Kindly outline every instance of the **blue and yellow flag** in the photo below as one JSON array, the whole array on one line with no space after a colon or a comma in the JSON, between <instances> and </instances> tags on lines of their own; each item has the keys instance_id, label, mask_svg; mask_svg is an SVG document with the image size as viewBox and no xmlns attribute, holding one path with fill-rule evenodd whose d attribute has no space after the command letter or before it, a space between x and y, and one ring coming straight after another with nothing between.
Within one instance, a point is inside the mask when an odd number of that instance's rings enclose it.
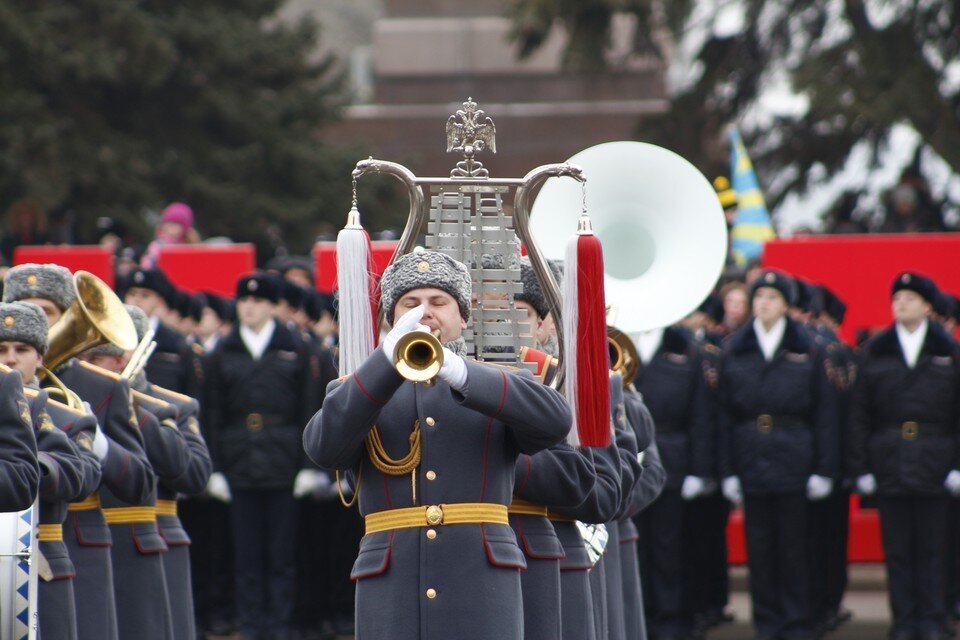
<instances>
[{"instance_id":1,"label":"blue and yellow flag","mask_svg":"<svg viewBox=\"0 0 960 640\"><path fill-rule=\"evenodd\" d=\"M765 242L776 237L774 229L759 186L755 172L740 135L736 129L730 129L731 151L731 172L732 188L736 192L738 210L732 232L732 251L737 264L744 265L761 255Z\"/></svg>"}]
</instances>

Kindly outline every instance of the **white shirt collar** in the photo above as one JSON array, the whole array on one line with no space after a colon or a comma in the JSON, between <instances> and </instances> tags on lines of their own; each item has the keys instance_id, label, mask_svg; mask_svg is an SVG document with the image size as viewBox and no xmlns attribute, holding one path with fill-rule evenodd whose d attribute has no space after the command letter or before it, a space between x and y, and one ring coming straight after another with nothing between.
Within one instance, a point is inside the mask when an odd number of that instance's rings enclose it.
<instances>
[{"instance_id":1,"label":"white shirt collar","mask_svg":"<svg viewBox=\"0 0 960 640\"><path fill-rule=\"evenodd\" d=\"M782 317L771 327L770 331L766 331L761 321L755 318L753 323L753 327L758 340L759 345L766 361L771 361L782 341L785 332L786 324L786 317Z\"/></svg>"},{"instance_id":2,"label":"white shirt collar","mask_svg":"<svg viewBox=\"0 0 960 640\"><path fill-rule=\"evenodd\" d=\"M640 333L637 338L637 347L641 360L644 365L649 364L655 354L661 345L664 332L664 327Z\"/></svg>"},{"instance_id":3,"label":"white shirt collar","mask_svg":"<svg viewBox=\"0 0 960 640\"><path fill-rule=\"evenodd\" d=\"M262 328L259 333L255 332L250 328L242 324L240 325L239 332L240 336L248 350L255 360L260 360L270 342L276 326L275 322L271 317Z\"/></svg>"},{"instance_id":4,"label":"white shirt collar","mask_svg":"<svg viewBox=\"0 0 960 640\"><path fill-rule=\"evenodd\" d=\"M217 345L220 337L218 333L213 333L211 336L201 342L205 352L209 353L213 351Z\"/></svg>"},{"instance_id":5,"label":"white shirt collar","mask_svg":"<svg viewBox=\"0 0 960 640\"><path fill-rule=\"evenodd\" d=\"M917 329L911 333L900 323L896 323L896 332L904 357L906 363L911 369L916 366L928 329L928 321L925 319Z\"/></svg>"}]
</instances>

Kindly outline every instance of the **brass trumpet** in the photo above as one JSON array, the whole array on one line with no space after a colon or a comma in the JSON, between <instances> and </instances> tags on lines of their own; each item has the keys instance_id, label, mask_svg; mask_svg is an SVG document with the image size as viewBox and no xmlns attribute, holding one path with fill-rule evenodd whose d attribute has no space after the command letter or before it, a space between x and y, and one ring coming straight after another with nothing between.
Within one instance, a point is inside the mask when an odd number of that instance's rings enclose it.
<instances>
[{"instance_id":1,"label":"brass trumpet","mask_svg":"<svg viewBox=\"0 0 960 640\"><path fill-rule=\"evenodd\" d=\"M406 379L416 383L432 385L444 362L443 347L439 340L439 330L429 333L421 331L411 331L401 337L397 344L394 354L394 363L398 372Z\"/></svg>"}]
</instances>

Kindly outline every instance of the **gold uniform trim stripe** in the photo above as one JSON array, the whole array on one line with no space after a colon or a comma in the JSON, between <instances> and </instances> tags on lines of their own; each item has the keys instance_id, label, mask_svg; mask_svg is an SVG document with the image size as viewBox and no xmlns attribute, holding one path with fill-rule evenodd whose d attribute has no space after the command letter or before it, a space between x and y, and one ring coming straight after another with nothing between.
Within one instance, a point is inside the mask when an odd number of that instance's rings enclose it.
<instances>
[{"instance_id":1,"label":"gold uniform trim stripe","mask_svg":"<svg viewBox=\"0 0 960 640\"><path fill-rule=\"evenodd\" d=\"M63 542L63 529L61 524L38 524L37 539L44 542Z\"/></svg>"},{"instance_id":2,"label":"gold uniform trim stripe","mask_svg":"<svg viewBox=\"0 0 960 640\"><path fill-rule=\"evenodd\" d=\"M107 508L103 510L107 524L122 524L147 523L156 522L156 517L157 511L155 506L139 506L135 507Z\"/></svg>"},{"instance_id":3,"label":"gold uniform trim stripe","mask_svg":"<svg viewBox=\"0 0 960 640\"><path fill-rule=\"evenodd\" d=\"M68 511L83 511L99 509L101 505L99 496L96 492L84 500L68 504Z\"/></svg>"},{"instance_id":4,"label":"gold uniform trim stripe","mask_svg":"<svg viewBox=\"0 0 960 640\"><path fill-rule=\"evenodd\" d=\"M156 506L156 514L164 516L172 516L176 517L178 515L177 508L177 500L164 500L158 499Z\"/></svg>"},{"instance_id":5,"label":"gold uniform trim stripe","mask_svg":"<svg viewBox=\"0 0 960 640\"><path fill-rule=\"evenodd\" d=\"M507 507L501 504L483 503L455 503L395 509L368 514L365 518L365 532L368 534L397 529L460 524L509 524Z\"/></svg>"},{"instance_id":6,"label":"gold uniform trim stripe","mask_svg":"<svg viewBox=\"0 0 960 640\"><path fill-rule=\"evenodd\" d=\"M548 517L548 512L547 508L516 497L514 497L512 502L508 509L509 514Z\"/></svg>"}]
</instances>

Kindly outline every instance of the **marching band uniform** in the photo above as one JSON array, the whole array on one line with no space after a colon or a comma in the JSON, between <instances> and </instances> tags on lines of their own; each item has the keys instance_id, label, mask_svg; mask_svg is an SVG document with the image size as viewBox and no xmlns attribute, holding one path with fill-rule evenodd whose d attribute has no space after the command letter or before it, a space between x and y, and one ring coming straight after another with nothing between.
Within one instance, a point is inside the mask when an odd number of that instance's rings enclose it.
<instances>
[{"instance_id":1,"label":"marching band uniform","mask_svg":"<svg viewBox=\"0 0 960 640\"><path fill-rule=\"evenodd\" d=\"M719 371L720 421L720 468L727 497L735 500L743 496L754 622L759 638L810 638L813 632L810 620L807 561L807 500L827 495L831 478L837 477L839 444L836 392L828 378L824 354L818 350L799 324L781 316L770 333L760 338L760 320L739 329L725 346ZM760 287L775 289L789 304L796 296L794 282L781 272L767 271L753 284L752 300ZM767 345L778 326L783 333L777 344Z\"/></svg>"},{"instance_id":2,"label":"marching band uniform","mask_svg":"<svg viewBox=\"0 0 960 640\"><path fill-rule=\"evenodd\" d=\"M625 409L628 421L635 431L638 441L649 442L640 458L640 473L632 491L624 516L619 522L620 552L623 598L625 639L630 640L645 640L647 636L639 566L638 547L640 536L633 519L659 496L666 481L666 475L656 443L650 436L654 431L654 422L639 393L631 386L624 390Z\"/></svg>"},{"instance_id":3,"label":"marching band uniform","mask_svg":"<svg viewBox=\"0 0 960 640\"><path fill-rule=\"evenodd\" d=\"M512 497L517 454L532 454L560 442L571 426L570 409L558 393L540 384L529 372L484 365L444 350L447 369L433 386L405 384L382 345L349 377L331 384L323 407L310 421L304 433L305 450L321 468L354 470L360 509L366 520L366 530L352 576L357 582L357 636L369 640L381 638L523 638L519 571L527 565L508 522L507 507ZM388 321L392 322L396 301L411 290L425 287L443 289L458 303L461 319L469 316L471 280L466 267L441 254L428 251L401 256L384 274L381 284ZM397 322L387 341L413 328L422 314L413 312ZM411 470L388 463L409 454L420 457ZM369 436L372 449L374 458L363 445Z\"/></svg>"},{"instance_id":4,"label":"marching band uniform","mask_svg":"<svg viewBox=\"0 0 960 640\"><path fill-rule=\"evenodd\" d=\"M950 492L960 492L958 436L960 432L960 356L956 343L937 323L925 321L909 338L898 323L876 336L863 346L852 399L850 443L850 468L862 493L877 493L893 620L892 639L903 640L909 638L940 639L945 619L943 592L944 558ZM937 289L931 280L916 274L904 273L894 281L893 294L905 289L916 293L931 304Z\"/></svg>"},{"instance_id":5,"label":"marching band uniform","mask_svg":"<svg viewBox=\"0 0 960 640\"><path fill-rule=\"evenodd\" d=\"M103 369L71 359L60 366L55 373L60 380L90 406L107 444L105 452L97 452L101 462L101 491L69 505L65 541L76 570L75 589L78 637L117 640L116 610L113 595L113 573L110 551L112 541L104 513L101 509L101 497L109 496L108 502L139 504L148 496L154 482L154 475L144 452L142 438L137 427L126 382L114 379ZM73 303L75 294L70 272L61 266L27 264L11 268L4 282L3 300L7 302L27 298L43 298L51 301L63 312Z\"/></svg>"},{"instance_id":6,"label":"marching band uniform","mask_svg":"<svg viewBox=\"0 0 960 640\"><path fill-rule=\"evenodd\" d=\"M683 546L684 520L689 509L686 502L698 496L713 467L706 389L703 379L700 347L689 335L673 326L658 332L651 332L640 339L661 337L649 345L641 344L641 361L633 383L645 400L656 426L657 447L667 474L667 483L659 497L640 515L641 559L646 599L645 613L651 635L659 640L682 638L690 632L692 625L690 605L683 584L685 555Z\"/></svg>"},{"instance_id":7,"label":"marching band uniform","mask_svg":"<svg viewBox=\"0 0 960 640\"><path fill-rule=\"evenodd\" d=\"M243 634L286 634L291 620L295 569L293 547L289 542L295 536L295 477L307 464L302 445L302 428L315 405L307 351L298 337L283 325L270 319L258 335L263 351L255 356L252 350L257 350L244 331L254 332L238 321L232 332L221 341L209 362L208 407L215 468L226 476L232 495L233 530L236 560L238 614ZM240 279L237 286L238 304L248 297L276 303L278 297L277 284L272 277L260 273Z\"/></svg>"}]
</instances>

